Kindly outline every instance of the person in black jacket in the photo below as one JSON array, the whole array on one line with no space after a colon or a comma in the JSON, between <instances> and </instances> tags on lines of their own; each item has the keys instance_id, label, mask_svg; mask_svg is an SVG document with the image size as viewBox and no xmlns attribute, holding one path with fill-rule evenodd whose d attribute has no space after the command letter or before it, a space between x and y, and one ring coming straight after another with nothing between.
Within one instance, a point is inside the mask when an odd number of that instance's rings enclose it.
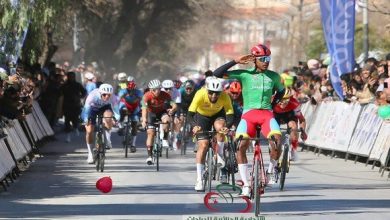
<instances>
[{"instance_id":1,"label":"person in black jacket","mask_svg":"<svg viewBox=\"0 0 390 220\"><path fill-rule=\"evenodd\" d=\"M72 126L76 131L78 135L79 118L81 111L82 106L81 103L81 99L87 95L86 91L82 85L76 81L75 74L74 72L67 72L67 80L61 88L61 92L64 98L63 106L63 110L65 118L65 132L67 133L66 142L71 142L70 132L72 131Z\"/></svg>"}]
</instances>

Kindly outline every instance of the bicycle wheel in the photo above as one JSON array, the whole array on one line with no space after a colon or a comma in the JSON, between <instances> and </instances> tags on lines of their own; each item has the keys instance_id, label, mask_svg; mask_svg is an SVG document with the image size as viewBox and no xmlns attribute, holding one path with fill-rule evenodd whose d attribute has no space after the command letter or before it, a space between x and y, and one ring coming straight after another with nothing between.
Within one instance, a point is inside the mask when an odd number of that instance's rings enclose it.
<instances>
[{"instance_id":1,"label":"bicycle wheel","mask_svg":"<svg viewBox=\"0 0 390 220\"><path fill-rule=\"evenodd\" d=\"M285 182L286 174L288 171L288 158L289 146L286 144L284 147L283 152L281 165L280 174L280 180L279 185L280 191L282 191L284 190L284 186Z\"/></svg>"},{"instance_id":2,"label":"bicycle wheel","mask_svg":"<svg viewBox=\"0 0 390 220\"><path fill-rule=\"evenodd\" d=\"M253 189L252 187L253 193L253 198L255 202L255 216L258 216L260 212L260 196L261 190L259 178L260 178L259 160L255 160L254 163L253 174L252 172L253 178Z\"/></svg>"},{"instance_id":3,"label":"bicycle wheel","mask_svg":"<svg viewBox=\"0 0 390 220\"><path fill-rule=\"evenodd\" d=\"M166 158L168 158L168 154L169 148L166 148Z\"/></svg>"},{"instance_id":4,"label":"bicycle wheel","mask_svg":"<svg viewBox=\"0 0 390 220\"><path fill-rule=\"evenodd\" d=\"M100 155L100 149L102 148L101 137L100 132L98 132L97 134L96 132L95 140L96 144L95 145L97 150L96 161L96 171L100 172L100 162L101 164Z\"/></svg>"},{"instance_id":5,"label":"bicycle wheel","mask_svg":"<svg viewBox=\"0 0 390 220\"><path fill-rule=\"evenodd\" d=\"M210 148L208 150L208 156L207 160L208 168L208 181L207 179L208 192L211 192L211 185L213 177L214 170L213 161L213 150L214 149Z\"/></svg>"},{"instance_id":6,"label":"bicycle wheel","mask_svg":"<svg viewBox=\"0 0 390 220\"><path fill-rule=\"evenodd\" d=\"M129 125L127 122L125 130L124 142L125 154L125 158L129 157L128 156L128 152L129 148L128 150L129 146L128 147L129 139L128 141L129 137Z\"/></svg>"}]
</instances>

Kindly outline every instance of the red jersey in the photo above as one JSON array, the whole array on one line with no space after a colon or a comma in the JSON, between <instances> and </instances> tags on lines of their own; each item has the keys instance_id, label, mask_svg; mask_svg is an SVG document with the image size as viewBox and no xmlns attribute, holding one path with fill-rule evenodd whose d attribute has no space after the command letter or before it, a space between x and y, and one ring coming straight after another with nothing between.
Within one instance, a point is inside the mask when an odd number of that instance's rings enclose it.
<instances>
[{"instance_id":1,"label":"red jersey","mask_svg":"<svg viewBox=\"0 0 390 220\"><path fill-rule=\"evenodd\" d=\"M142 102L142 108L146 108L148 112L159 113L167 109L167 104L170 104L171 100L171 96L167 93L163 91L161 91L157 97L150 91L149 91L144 94Z\"/></svg>"},{"instance_id":2,"label":"red jersey","mask_svg":"<svg viewBox=\"0 0 390 220\"><path fill-rule=\"evenodd\" d=\"M297 114L298 113L300 113L300 104L295 98L291 97L286 107L282 109L278 103L273 109L274 112L278 114L280 114L293 111Z\"/></svg>"}]
</instances>

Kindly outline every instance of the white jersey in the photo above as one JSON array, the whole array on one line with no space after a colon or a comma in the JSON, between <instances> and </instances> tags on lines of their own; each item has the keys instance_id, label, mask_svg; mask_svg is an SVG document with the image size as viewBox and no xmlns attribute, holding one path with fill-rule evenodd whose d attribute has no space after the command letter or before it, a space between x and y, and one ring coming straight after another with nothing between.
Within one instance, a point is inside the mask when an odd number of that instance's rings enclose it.
<instances>
[{"instance_id":1,"label":"white jersey","mask_svg":"<svg viewBox=\"0 0 390 220\"><path fill-rule=\"evenodd\" d=\"M173 100L176 104L181 103L181 94L179 90L175 88L171 88L173 89L170 91L166 91L163 87L161 90L165 92L166 92L171 95L172 102Z\"/></svg>"},{"instance_id":2,"label":"white jersey","mask_svg":"<svg viewBox=\"0 0 390 220\"><path fill-rule=\"evenodd\" d=\"M119 112L119 98L113 94L111 96L107 101L102 100L101 98L101 94L98 89L94 89L94 90L90 92L85 102L83 110L81 116L84 122L87 122L91 109L99 109L102 107L107 105L111 105L111 109L113 110L114 116L118 121L120 117Z\"/></svg>"}]
</instances>

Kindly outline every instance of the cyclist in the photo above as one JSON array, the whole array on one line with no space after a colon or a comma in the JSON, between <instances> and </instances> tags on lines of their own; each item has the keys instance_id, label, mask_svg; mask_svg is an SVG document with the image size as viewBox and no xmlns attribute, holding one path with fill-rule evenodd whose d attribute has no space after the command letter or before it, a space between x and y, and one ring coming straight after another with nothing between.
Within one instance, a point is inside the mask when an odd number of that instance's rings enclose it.
<instances>
[{"instance_id":1,"label":"cyclist","mask_svg":"<svg viewBox=\"0 0 390 220\"><path fill-rule=\"evenodd\" d=\"M126 90L127 84L126 80L127 78L127 74L123 72L122 72L120 73L119 73L117 78L118 82L115 89L115 93L119 96L119 92L122 90Z\"/></svg>"},{"instance_id":2,"label":"cyclist","mask_svg":"<svg viewBox=\"0 0 390 220\"><path fill-rule=\"evenodd\" d=\"M87 94L88 94L93 91L93 90L97 88L96 83L96 79L94 74L90 72L85 72L84 76L85 76L86 79L85 88L87 92Z\"/></svg>"},{"instance_id":3,"label":"cyclist","mask_svg":"<svg viewBox=\"0 0 390 220\"><path fill-rule=\"evenodd\" d=\"M112 147L111 138L111 129L114 123L112 119L113 114L118 121L119 117L118 99L113 93L113 87L109 84L102 84L99 88L92 91L88 96L85 102L82 114L82 118L85 124L86 132L86 140L88 151L88 156L87 163L93 163L93 151L92 147L94 127L96 124L96 119L98 115L103 115L104 119L103 122L105 129L106 127L105 133L107 140L107 147L110 148Z\"/></svg>"},{"instance_id":4,"label":"cyclist","mask_svg":"<svg viewBox=\"0 0 390 220\"><path fill-rule=\"evenodd\" d=\"M172 100L176 103L177 107L175 113L173 128L170 128L174 131L172 135L174 136L172 146L174 150L177 150L177 136L180 130L181 123L179 122L179 118L181 103L181 94L179 90L177 89L176 88L173 81L167 79L162 82L162 91L164 91L170 95Z\"/></svg>"},{"instance_id":5,"label":"cyclist","mask_svg":"<svg viewBox=\"0 0 390 220\"><path fill-rule=\"evenodd\" d=\"M280 103L276 104L273 110L275 118L279 125L287 123L288 129L290 130L292 150L291 151L291 160L293 161L298 159L297 155L298 139L298 128L297 124L298 120L301 133L301 137L304 142L307 138L307 135L305 131L306 123L305 119L301 111L300 104L293 96L291 89L287 89Z\"/></svg>"},{"instance_id":6,"label":"cyclist","mask_svg":"<svg viewBox=\"0 0 390 220\"><path fill-rule=\"evenodd\" d=\"M284 87L281 83L281 79L278 73L268 70L269 63L271 59L271 51L264 45L260 44L255 46L251 49L251 54L243 56L235 60L231 61L216 69L213 74L218 77L223 77L224 72L230 78L239 80L242 86L243 102L243 113L239 124L236 130L236 137L243 136L244 138L241 142L237 156L238 166L241 178L244 183L242 190L242 195L249 196L250 191L247 176L248 161L246 156L246 152L249 146L250 142L246 137L254 137L256 133L256 126L261 126L261 133L269 140L270 148L270 163L267 171L268 176L273 179L269 182L272 183L275 178L278 174L277 163L281 153L281 132L278 124L273 116L272 107L284 96ZM248 69L241 69L230 71L227 70L237 64L246 64L250 62L254 62L254 68ZM275 139L276 144L272 139L272 135ZM276 93L272 101L272 95Z\"/></svg>"},{"instance_id":7,"label":"cyclist","mask_svg":"<svg viewBox=\"0 0 390 220\"><path fill-rule=\"evenodd\" d=\"M190 80L187 80L187 81L183 83L183 85L180 90L181 96L181 108L179 120L178 122L179 126L180 129L184 129L183 126L184 126L183 123L184 122L188 112L189 107L194 97L196 92L195 85L194 81ZM179 145L182 143L176 143Z\"/></svg>"},{"instance_id":8,"label":"cyclist","mask_svg":"<svg viewBox=\"0 0 390 220\"><path fill-rule=\"evenodd\" d=\"M133 77L129 79L133 79L127 83L127 89L121 90L120 90L118 95L120 98L120 117L119 124L120 128L119 129L118 134L123 135L123 127L122 123L124 119L126 114L130 117L131 122L132 130L131 134L133 137L131 145L130 150L132 153L136 152L136 147L135 147L137 131L137 125L139 121L139 114L141 110L140 105L142 98L143 94L140 90L136 88L136 84Z\"/></svg>"},{"instance_id":9,"label":"cyclist","mask_svg":"<svg viewBox=\"0 0 390 220\"><path fill-rule=\"evenodd\" d=\"M176 89L180 89L182 85L182 82L179 80L175 80L173 81Z\"/></svg>"},{"instance_id":10,"label":"cyclist","mask_svg":"<svg viewBox=\"0 0 390 220\"><path fill-rule=\"evenodd\" d=\"M237 80L233 81L229 84L229 88L227 89L227 93L228 93L232 101L232 105L234 110L234 122L233 124L235 128L237 127L241 119L241 117L243 110L243 100L241 91L241 85Z\"/></svg>"},{"instance_id":11,"label":"cyclist","mask_svg":"<svg viewBox=\"0 0 390 220\"><path fill-rule=\"evenodd\" d=\"M207 81L206 87L197 91L188 110L187 119L192 126L194 135L202 131L210 131L213 126L217 132L221 131L226 132L233 122L233 108L229 97L223 90L221 80L215 77ZM196 156L197 179L195 186L196 191L204 191L203 182L203 178L205 159L208 147L208 135L201 133L197 135L197 142L198 148ZM224 167L223 155L224 147L224 135L219 132L216 136L218 146L217 157L217 161L220 165L221 168ZM224 171L221 176L221 182L227 182L227 178Z\"/></svg>"},{"instance_id":12,"label":"cyclist","mask_svg":"<svg viewBox=\"0 0 390 220\"><path fill-rule=\"evenodd\" d=\"M161 90L161 82L157 79L155 79L150 81L148 85L149 91L144 94L142 101L142 127L147 129L147 136L146 145L148 153L148 157L146 161L148 165L152 165L152 150L154 142L154 138L155 132L153 124L155 121L159 120L163 123L163 138L162 143L163 147L168 148L169 146L167 138L168 138L168 125L170 122L170 116L175 112L177 107L175 102L171 98L169 94ZM149 127L146 127L148 123Z\"/></svg>"}]
</instances>

